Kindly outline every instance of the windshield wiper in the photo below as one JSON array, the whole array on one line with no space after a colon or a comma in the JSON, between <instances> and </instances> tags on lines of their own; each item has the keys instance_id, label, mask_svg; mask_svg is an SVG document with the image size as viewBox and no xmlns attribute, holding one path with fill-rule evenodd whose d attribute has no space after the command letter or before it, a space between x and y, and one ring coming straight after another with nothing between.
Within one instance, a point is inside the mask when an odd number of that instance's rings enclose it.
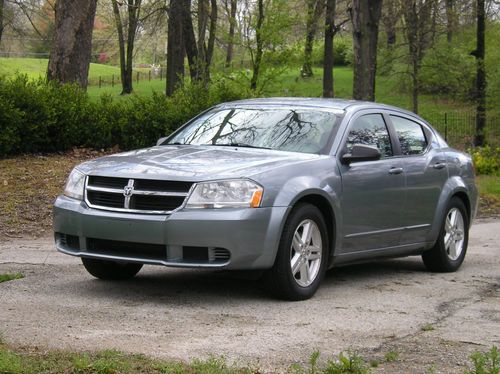
<instances>
[{"instance_id":1,"label":"windshield wiper","mask_svg":"<svg viewBox=\"0 0 500 374\"><path fill-rule=\"evenodd\" d=\"M231 142L233 143L225 143L209 144L212 145L218 146L235 147L249 148L262 149L273 149L268 147L256 146L252 145L243 143Z\"/></svg>"}]
</instances>

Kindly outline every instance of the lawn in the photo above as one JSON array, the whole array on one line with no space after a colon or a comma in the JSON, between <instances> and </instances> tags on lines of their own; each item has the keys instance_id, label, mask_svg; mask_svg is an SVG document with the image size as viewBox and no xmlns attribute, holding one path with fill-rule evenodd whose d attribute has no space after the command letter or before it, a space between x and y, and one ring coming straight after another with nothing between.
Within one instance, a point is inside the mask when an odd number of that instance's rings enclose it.
<instances>
[{"instance_id":1,"label":"lawn","mask_svg":"<svg viewBox=\"0 0 500 374\"><path fill-rule=\"evenodd\" d=\"M28 75L31 78L45 77L47 71L48 59L20 58L10 58L0 57L0 75L11 76L17 73ZM95 81L99 79L99 76L108 78L114 75L118 79L120 75L120 71L119 67L95 63L91 63L89 71L89 80ZM133 71L139 71L144 72L149 69L136 69Z\"/></svg>"}]
</instances>

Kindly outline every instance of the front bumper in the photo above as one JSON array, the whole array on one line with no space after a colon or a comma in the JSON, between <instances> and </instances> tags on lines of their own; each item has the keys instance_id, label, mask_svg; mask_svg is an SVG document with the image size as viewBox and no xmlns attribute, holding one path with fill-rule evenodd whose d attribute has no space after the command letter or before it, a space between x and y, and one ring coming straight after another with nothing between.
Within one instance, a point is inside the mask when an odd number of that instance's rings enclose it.
<instances>
[{"instance_id":1,"label":"front bumper","mask_svg":"<svg viewBox=\"0 0 500 374\"><path fill-rule=\"evenodd\" d=\"M76 256L116 260L181 267L203 267L235 269L262 269L269 268L273 265L277 250L284 220L289 207L274 207L264 208L180 210L169 215L155 215L120 213L89 208L84 202L59 195L54 205L54 227L56 247L60 252Z\"/></svg>"}]
</instances>

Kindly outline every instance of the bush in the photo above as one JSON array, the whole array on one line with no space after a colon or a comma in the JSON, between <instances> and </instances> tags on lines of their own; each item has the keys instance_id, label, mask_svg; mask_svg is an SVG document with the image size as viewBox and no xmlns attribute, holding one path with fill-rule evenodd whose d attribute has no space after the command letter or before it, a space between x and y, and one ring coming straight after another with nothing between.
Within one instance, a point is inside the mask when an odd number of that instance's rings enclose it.
<instances>
[{"instance_id":1,"label":"bush","mask_svg":"<svg viewBox=\"0 0 500 374\"><path fill-rule=\"evenodd\" d=\"M225 80L214 82L208 89L201 85L188 83L169 98L159 93L146 97L132 95L121 100L114 100L110 95L103 95L98 102L91 101L85 92L75 85L62 85L42 80L31 81L25 76L18 75L12 79L0 78L0 156L28 153L64 151L76 146L90 147L98 149L112 147L116 145L125 150L153 145L158 138L169 134L198 113L220 102L242 98L242 91Z\"/></svg>"},{"instance_id":2,"label":"bush","mask_svg":"<svg viewBox=\"0 0 500 374\"><path fill-rule=\"evenodd\" d=\"M500 175L500 147L493 148L488 146L483 147L479 147L473 148L468 150L472 156L474 165L475 166L476 174L481 175Z\"/></svg>"}]
</instances>

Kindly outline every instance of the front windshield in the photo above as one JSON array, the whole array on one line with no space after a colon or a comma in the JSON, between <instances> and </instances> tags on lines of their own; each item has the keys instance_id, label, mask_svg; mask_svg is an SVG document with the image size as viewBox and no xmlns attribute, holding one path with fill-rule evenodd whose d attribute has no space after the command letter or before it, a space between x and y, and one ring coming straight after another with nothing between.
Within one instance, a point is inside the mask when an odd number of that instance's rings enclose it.
<instances>
[{"instance_id":1,"label":"front windshield","mask_svg":"<svg viewBox=\"0 0 500 374\"><path fill-rule=\"evenodd\" d=\"M174 135L166 144L214 145L222 146L227 145L308 153L318 153L324 148L337 121L337 116L333 113L328 111L305 109L296 109L228 108L226 109L215 109L204 114Z\"/></svg>"}]
</instances>

